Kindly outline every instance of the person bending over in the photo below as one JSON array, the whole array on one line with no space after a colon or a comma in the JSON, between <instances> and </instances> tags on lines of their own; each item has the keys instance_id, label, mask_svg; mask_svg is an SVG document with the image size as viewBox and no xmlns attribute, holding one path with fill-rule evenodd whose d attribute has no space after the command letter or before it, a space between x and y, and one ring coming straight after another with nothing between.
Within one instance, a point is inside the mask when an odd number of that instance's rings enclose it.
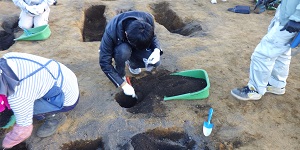
<instances>
[{"instance_id":1,"label":"person bending over","mask_svg":"<svg viewBox=\"0 0 300 150\"><path fill-rule=\"evenodd\" d=\"M146 68L146 70L151 71L151 69L160 65L160 57L164 52L161 50L159 42L154 32L154 20L153 16L149 13L140 11L129 11L119 14L111 19L105 29L101 42L99 52L99 63L102 70L106 75L113 83L117 87L122 87L125 94L135 97L135 91L133 87L126 82L125 77L125 65L127 64L130 72L133 74L137 74L141 73L141 68Z\"/></svg>"},{"instance_id":2,"label":"person bending over","mask_svg":"<svg viewBox=\"0 0 300 150\"><path fill-rule=\"evenodd\" d=\"M0 61L0 121L0 127L6 126L10 120L9 118L15 117L16 123L11 131L6 134L2 144L2 148L10 148L20 143L26 139L32 134L33 126L33 118L40 120L44 120L44 122L38 129L36 133L38 137L47 137L55 133L58 127L63 124L66 119L66 115L62 113L73 109L77 104L79 100L79 89L76 75L71 70L61 63L54 60L30 54L14 52L4 54Z\"/></svg>"}]
</instances>

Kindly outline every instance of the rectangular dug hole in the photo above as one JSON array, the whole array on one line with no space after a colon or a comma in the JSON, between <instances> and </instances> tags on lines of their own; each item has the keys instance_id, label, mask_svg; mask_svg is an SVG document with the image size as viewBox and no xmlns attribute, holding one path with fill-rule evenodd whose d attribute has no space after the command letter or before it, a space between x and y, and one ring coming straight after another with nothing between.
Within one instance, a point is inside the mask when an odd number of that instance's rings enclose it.
<instances>
[{"instance_id":1,"label":"rectangular dug hole","mask_svg":"<svg viewBox=\"0 0 300 150\"><path fill-rule=\"evenodd\" d=\"M209 96L209 92L210 84L207 72L205 70L201 69L196 69L198 70L188 70L175 73L170 74L172 75L176 75L189 77L198 78L204 79L206 81L207 85L205 88L199 91L191 93L183 94L175 96L167 97L165 95L164 99L165 101L170 100L199 100L207 98Z\"/></svg>"}]
</instances>

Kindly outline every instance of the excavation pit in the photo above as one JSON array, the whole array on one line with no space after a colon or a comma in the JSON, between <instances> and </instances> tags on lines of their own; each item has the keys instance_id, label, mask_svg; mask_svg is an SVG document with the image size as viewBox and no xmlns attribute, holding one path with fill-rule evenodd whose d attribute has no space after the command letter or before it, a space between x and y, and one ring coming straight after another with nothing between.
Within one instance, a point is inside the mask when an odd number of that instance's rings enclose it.
<instances>
[{"instance_id":1,"label":"excavation pit","mask_svg":"<svg viewBox=\"0 0 300 150\"><path fill-rule=\"evenodd\" d=\"M85 15L83 31L83 41L86 42L101 41L103 34L105 30L106 23L106 19L104 16L104 14L106 6L102 5L97 5L89 8L85 11Z\"/></svg>"},{"instance_id":2,"label":"excavation pit","mask_svg":"<svg viewBox=\"0 0 300 150\"><path fill-rule=\"evenodd\" d=\"M14 17L10 17L6 18L3 22L1 26L4 30L1 30L0 33L0 49L1 51L9 49L15 42L15 40L14 42L15 37L14 33L19 31L21 30L18 26L18 17L16 16Z\"/></svg>"},{"instance_id":3,"label":"excavation pit","mask_svg":"<svg viewBox=\"0 0 300 150\"><path fill-rule=\"evenodd\" d=\"M171 129L161 129L157 128L143 133L137 134L131 138L131 145L132 145L134 149L139 150L191 150L196 148L196 142L187 134L183 132L179 132L175 130Z\"/></svg>"},{"instance_id":4,"label":"excavation pit","mask_svg":"<svg viewBox=\"0 0 300 150\"><path fill-rule=\"evenodd\" d=\"M0 49L1 51L9 49L15 42L14 39L15 37L13 33L9 33L3 30L1 31L0 32Z\"/></svg>"},{"instance_id":5,"label":"excavation pit","mask_svg":"<svg viewBox=\"0 0 300 150\"><path fill-rule=\"evenodd\" d=\"M60 148L63 150L104 150L104 145L102 141L102 139L97 139L95 140L80 140L68 143L62 144L64 145Z\"/></svg>"},{"instance_id":6,"label":"excavation pit","mask_svg":"<svg viewBox=\"0 0 300 150\"><path fill-rule=\"evenodd\" d=\"M120 104L121 107L125 105L133 107L126 107L128 112L136 114L139 113L148 114L152 114L155 116L165 116L165 106L162 102L165 96L171 97L172 96L195 92L200 91L206 87L208 83L203 79L199 78L185 77L187 76L170 75L172 72L162 69L154 72L152 74L144 72L146 75L140 78L136 77L131 77L131 83L135 90L138 97L136 104L132 103L133 102L128 99L123 92L117 93L115 97L116 101Z\"/></svg>"},{"instance_id":7,"label":"excavation pit","mask_svg":"<svg viewBox=\"0 0 300 150\"><path fill-rule=\"evenodd\" d=\"M185 36L200 36L202 35L198 32L202 30L202 28L199 21L193 21L186 23L171 9L170 10L169 3L167 2L162 2L160 3L151 5L154 12L154 16L156 21L160 24L164 26L169 32L179 34Z\"/></svg>"}]
</instances>

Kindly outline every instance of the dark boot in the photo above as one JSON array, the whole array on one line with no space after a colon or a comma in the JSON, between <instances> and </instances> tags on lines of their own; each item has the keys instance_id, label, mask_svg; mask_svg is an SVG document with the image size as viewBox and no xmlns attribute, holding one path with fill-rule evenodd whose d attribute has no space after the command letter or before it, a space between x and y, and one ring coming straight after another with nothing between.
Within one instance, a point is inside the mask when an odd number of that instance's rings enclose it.
<instances>
[{"instance_id":1,"label":"dark boot","mask_svg":"<svg viewBox=\"0 0 300 150\"><path fill-rule=\"evenodd\" d=\"M37 131L37 133L36 133L38 137L46 137L50 136L55 133L59 126L63 124L66 120L66 118L67 118L65 114L59 113L58 114L47 116L45 122L41 125Z\"/></svg>"}]
</instances>

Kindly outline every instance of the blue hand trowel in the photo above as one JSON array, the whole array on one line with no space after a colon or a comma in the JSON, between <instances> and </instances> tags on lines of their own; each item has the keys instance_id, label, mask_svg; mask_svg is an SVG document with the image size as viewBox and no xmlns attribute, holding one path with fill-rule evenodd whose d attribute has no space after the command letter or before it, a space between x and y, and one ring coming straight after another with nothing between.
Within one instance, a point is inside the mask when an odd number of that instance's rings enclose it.
<instances>
[{"instance_id":1,"label":"blue hand trowel","mask_svg":"<svg viewBox=\"0 0 300 150\"><path fill-rule=\"evenodd\" d=\"M213 108L210 108L209 110L208 117L208 121L206 122L204 122L203 127L203 133L205 136L209 136L211 134L212 130L212 129L214 126L215 125L211 123L211 120L213 112Z\"/></svg>"}]
</instances>

